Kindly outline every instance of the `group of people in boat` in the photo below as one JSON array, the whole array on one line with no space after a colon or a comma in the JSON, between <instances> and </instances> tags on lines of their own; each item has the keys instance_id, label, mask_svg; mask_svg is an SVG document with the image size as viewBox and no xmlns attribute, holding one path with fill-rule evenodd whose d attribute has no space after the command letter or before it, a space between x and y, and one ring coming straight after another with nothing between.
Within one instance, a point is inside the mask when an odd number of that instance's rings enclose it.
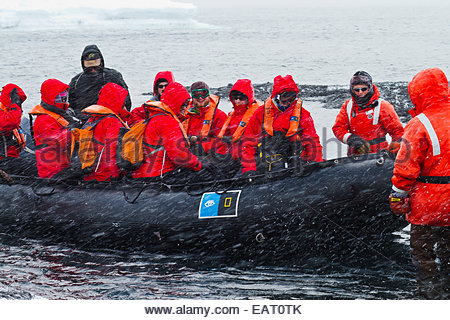
<instances>
[{"instance_id":1,"label":"group of people in boat","mask_svg":"<svg viewBox=\"0 0 450 320\"><path fill-rule=\"evenodd\" d=\"M35 142L35 155L39 177L65 179L81 173L85 180L112 181L127 175L135 179L161 179L169 183L185 183L189 181L204 181L236 176L249 177L257 173L274 171L307 163L323 161L322 148L311 116L299 96L299 89L291 75L275 76L270 97L265 101L257 101L250 79L238 79L228 93L233 109L227 116L219 107L219 97L211 93L209 85L202 81L196 81L188 88L175 81L172 71L157 72L153 85L153 97L139 107L133 108L127 86L119 72L105 67L103 56L96 45L88 45L80 56L83 71L72 79L69 85L55 79L47 79L41 85L41 103L30 110L32 134ZM340 141L349 146L348 155L372 153L385 149L397 155L393 177L393 188L389 199L392 212L405 215L411 225L411 244L414 263L419 267L418 277L424 293L430 297L436 296L437 282L441 283L439 294L448 293L450 186L449 181L450 171L449 154L450 102L448 81L441 69L433 68L420 71L410 83L408 89L414 107L410 112L413 118L404 129L394 108L390 103L380 98L380 93L368 72L358 71L350 79L350 98L344 102L333 126L333 132ZM11 83L4 86L0 96L0 163L19 157L25 146L25 140L20 128L23 102L28 98L20 87ZM389 143L385 140L388 133L393 140Z\"/></svg>"},{"instance_id":2,"label":"group of people in boat","mask_svg":"<svg viewBox=\"0 0 450 320\"><path fill-rule=\"evenodd\" d=\"M153 85L153 97L139 107L131 109L131 101L127 86L119 72L105 67L103 55L96 45L87 45L82 53L81 62L84 71L72 78L69 85L55 79L49 79L43 82L41 88L41 103L28 112L32 117L32 134L34 138L38 175L42 178L69 178L82 172L84 180L109 181L119 179L126 174L134 178L159 178L179 182L196 177L202 180L237 176L250 176L258 172L266 172L299 165L303 162L322 162L322 147L311 116L299 96L299 89L292 76L276 76L270 98L263 102L256 99L251 81L247 79L240 79L235 82L228 94L234 109L228 115L220 109L218 96L212 94L208 85L202 81L196 81L187 89L175 80L171 71L157 72ZM345 102L332 129L339 140L349 145L349 154L361 154L388 149L386 138L388 132L393 139L389 149L396 152L404 130L392 104L380 99L380 93L367 72L359 71L351 79L351 99ZM7 84L2 91L2 136L4 141L2 157L18 157L23 144L13 133L19 130L22 103L27 97L21 88L13 84Z\"/></svg>"}]
</instances>

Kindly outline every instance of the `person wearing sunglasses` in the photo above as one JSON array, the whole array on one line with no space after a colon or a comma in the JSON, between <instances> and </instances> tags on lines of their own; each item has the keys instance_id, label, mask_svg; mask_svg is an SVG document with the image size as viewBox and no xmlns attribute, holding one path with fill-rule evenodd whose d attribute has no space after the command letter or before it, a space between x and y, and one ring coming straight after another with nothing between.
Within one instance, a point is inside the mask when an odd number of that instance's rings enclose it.
<instances>
[{"instance_id":1,"label":"person wearing sunglasses","mask_svg":"<svg viewBox=\"0 0 450 320\"><path fill-rule=\"evenodd\" d=\"M395 160L392 181L393 185L389 199L391 211L395 214L400 216L405 215L407 221L411 224L410 233L411 258L416 270L416 276L419 297L423 299L435 299L448 300L450 296L450 144L450 92L448 79L442 70L438 68L429 68L421 71L415 75L408 85L408 90L413 107L409 112L413 118L406 125L399 152Z\"/></svg>"},{"instance_id":2,"label":"person wearing sunglasses","mask_svg":"<svg viewBox=\"0 0 450 320\"><path fill-rule=\"evenodd\" d=\"M123 78L121 73L116 70L110 68L106 68L102 53L96 45L89 45L84 48L81 57L81 64L83 71L71 79L69 86L69 98L70 108L74 110L76 117L83 120L84 123L88 118L82 111L83 109L92 105L96 104L99 98L99 93L103 86L109 82L116 83L128 91L128 87ZM127 94L124 112L131 109L131 99L129 93ZM125 112L122 116L123 117L127 116Z\"/></svg>"},{"instance_id":3,"label":"person wearing sunglasses","mask_svg":"<svg viewBox=\"0 0 450 320\"><path fill-rule=\"evenodd\" d=\"M213 147L216 150L222 150L227 148L217 137L222 127L226 120L227 116L223 111L218 108L220 98L216 95L211 94L209 86L204 81L198 81L191 84L190 91L192 100L184 115L183 125L189 137L191 145L191 149L193 153L199 156L204 156L208 154Z\"/></svg>"},{"instance_id":4,"label":"person wearing sunglasses","mask_svg":"<svg viewBox=\"0 0 450 320\"><path fill-rule=\"evenodd\" d=\"M275 171L289 167L299 167L302 162L316 162L323 161L322 154L322 147L315 129L313 120L309 112L304 108L303 103L298 96L299 90L291 75L282 76L278 75L274 80L273 89L270 97L265 101L264 105L259 107L251 118L242 138L242 155L241 159L242 169L241 173L245 176L252 175L257 171L262 173Z\"/></svg>"},{"instance_id":5,"label":"person wearing sunglasses","mask_svg":"<svg viewBox=\"0 0 450 320\"><path fill-rule=\"evenodd\" d=\"M150 100L155 101L159 101L161 100L161 96L167 86L171 83L175 81L173 74L171 71L161 71L156 74L153 85L153 95L150 99Z\"/></svg>"},{"instance_id":6,"label":"person wearing sunglasses","mask_svg":"<svg viewBox=\"0 0 450 320\"><path fill-rule=\"evenodd\" d=\"M217 156L221 161L218 162L222 164L223 171L229 171L229 175L234 175L240 167L241 149L242 137L252 116L259 107L264 104L260 101L255 99L254 94L254 89L250 79L238 79L230 90L229 97L233 107L219 133L217 137L227 144L227 150L219 149L217 152Z\"/></svg>"},{"instance_id":7,"label":"person wearing sunglasses","mask_svg":"<svg viewBox=\"0 0 450 320\"><path fill-rule=\"evenodd\" d=\"M146 119L148 111L146 110L146 106L151 102L160 101L162 94L169 84L175 81L172 71L161 71L156 74L153 84L153 96L147 101L139 107L134 108L130 113L129 117L126 117L127 123L130 127L139 122Z\"/></svg>"},{"instance_id":8,"label":"person wearing sunglasses","mask_svg":"<svg viewBox=\"0 0 450 320\"><path fill-rule=\"evenodd\" d=\"M350 80L350 90L351 98L344 102L332 128L333 132L338 139L349 146L347 156L361 154L376 153L385 148L394 154L398 151L404 130L399 118L393 106L388 102L380 98L380 93L376 85L373 85L371 76L366 71L359 71L354 74ZM392 141L389 145L386 139L386 134L391 135Z\"/></svg>"}]
</instances>

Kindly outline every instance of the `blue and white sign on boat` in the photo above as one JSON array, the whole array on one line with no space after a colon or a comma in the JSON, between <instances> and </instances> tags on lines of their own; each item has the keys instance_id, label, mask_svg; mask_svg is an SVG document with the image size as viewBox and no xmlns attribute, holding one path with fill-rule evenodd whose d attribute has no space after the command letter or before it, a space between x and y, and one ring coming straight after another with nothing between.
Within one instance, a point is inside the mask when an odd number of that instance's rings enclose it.
<instances>
[{"instance_id":1,"label":"blue and white sign on boat","mask_svg":"<svg viewBox=\"0 0 450 320\"><path fill-rule=\"evenodd\" d=\"M219 193L215 192L204 193L201 200L199 208L199 219L212 218L223 218L238 217L238 206L241 190L234 190L232 191L227 191L223 193Z\"/></svg>"}]
</instances>

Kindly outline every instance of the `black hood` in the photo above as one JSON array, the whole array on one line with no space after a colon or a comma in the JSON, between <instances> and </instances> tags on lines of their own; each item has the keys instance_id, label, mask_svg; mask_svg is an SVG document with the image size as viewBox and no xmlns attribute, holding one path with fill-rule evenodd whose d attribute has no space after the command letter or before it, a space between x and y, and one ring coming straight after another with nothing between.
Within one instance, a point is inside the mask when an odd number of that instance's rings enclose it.
<instances>
[{"instance_id":1,"label":"black hood","mask_svg":"<svg viewBox=\"0 0 450 320\"><path fill-rule=\"evenodd\" d=\"M81 64L84 72L86 69L83 64L83 60L90 54L92 53L96 54L100 57L101 61L101 69L105 68L104 67L104 59L102 54L98 47L95 45L89 45L84 48L81 58Z\"/></svg>"}]
</instances>

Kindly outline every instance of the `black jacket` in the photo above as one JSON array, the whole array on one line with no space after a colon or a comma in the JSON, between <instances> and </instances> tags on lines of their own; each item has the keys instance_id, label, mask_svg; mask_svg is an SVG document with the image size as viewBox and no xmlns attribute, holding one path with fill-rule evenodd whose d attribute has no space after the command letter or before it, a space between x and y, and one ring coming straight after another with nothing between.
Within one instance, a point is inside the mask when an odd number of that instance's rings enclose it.
<instances>
[{"instance_id":1,"label":"black jacket","mask_svg":"<svg viewBox=\"0 0 450 320\"><path fill-rule=\"evenodd\" d=\"M83 72L73 77L69 85L69 100L70 106L75 112L77 118L86 120L87 116L82 114L80 110L97 103L100 89L108 82L112 82L118 84L128 91L128 88L120 72L113 69L105 68L104 65L104 59L100 51L96 45L87 45L84 50L81 57L81 61ZM101 64L97 73L93 74L86 69L83 64L83 59L90 53L95 53L101 58ZM128 94L125 101L125 106L128 111L131 109L131 102L130 95Z\"/></svg>"}]
</instances>

